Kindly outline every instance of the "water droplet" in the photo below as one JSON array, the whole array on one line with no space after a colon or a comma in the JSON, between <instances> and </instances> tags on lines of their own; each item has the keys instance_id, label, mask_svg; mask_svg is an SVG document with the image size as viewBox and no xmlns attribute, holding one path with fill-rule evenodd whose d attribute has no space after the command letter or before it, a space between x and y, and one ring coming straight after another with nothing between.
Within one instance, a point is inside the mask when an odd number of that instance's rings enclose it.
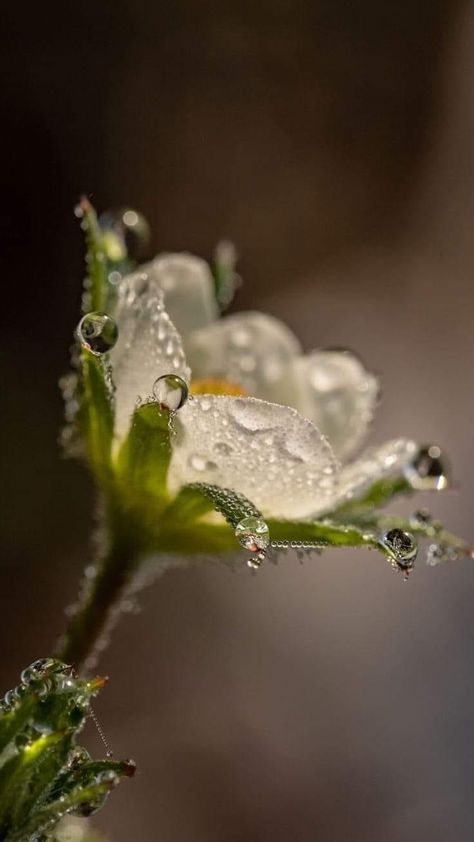
<instances>
[{"instance_id":1,"label":"water droplet","mask_svg":"<svg viewBox=\"0 0 474 842\"><path fill-rule=\"evenodd\" d=\"M50 674L55 673L60 673L71 674L71 667L53 658L43 658L35 661L21 672L21 682L27 685L34 681L40 680Z\"/></svg>"},{"instance_id":2,"label":"water droplet","mask_svg":"<svg viewBox=\"0 0 474 842\"><path fill-rule=\"evenodd\" d=\"M160 407L168 410L174 412L180 409L184 404L188 398L188 387L185 381L177 375L173 374L167 374L159 377L155 382L153 386L153 394Z\"/></svg>"},{"instance_id":3,"label":"water droplet","mask_svg":"<svg viewBox=\"0 0 474 842\"><path fill-rule=\"evenodd\" d=\"M430 511L426 508L422 508L413 513L412 519L420 525L427 525L431 524L432 520L432 516Z\"/></svg>"},{"instance_id":4,"label":"water droplet","mask_svg":"<svg viewBox=\"0 0 474 842\"><path fill-rule=\"evenodd\" d=\"M412 567L416 559L418 548L415 538L409 533L397 527L386 532L381 540L383 544L391 554L398 565L403 568Z\"/></svg>"},{"instance_id":5,"label":"water droplet","mask_svg":"<svg viewBox=\"0 0 474 842\"><path fill-rule=\"evenodd\" d=\"M406 477L412 487L418 490L441 490L446 488L449 483L449 469L441 450L438 445L429 445L420 447L412 462L405 470Z\"/></svg>"},{"instance_id":6,"label":"water droplet","mask_svg":"<svg viewBox=\"0 0 474 842\"><path fill-rule=\"evenodd\" d=\"M214 451L221 455L229 455L233 452L233 448L225 442L221 441L217 441L214 446Z\"/></svg>"},{"instance_id":7,"label":"water droplet","mask_svg":"<svg viewBox=\"0 0 474 842\"><path fill-rule=\"evenodd\" d=\"M100 229L105 233L105 246L112 246L112 253L108 255L110 259L122 259L128 255L133 260L141 259L146 251L150 238L150 228L148 222L142 214L131 208L121 208L105 211L99 218Z\"/></svg>"},{"instance_id":8,"label":"water droplet","mask_svg":"<svg viewBox=\"0 0 474 842\"><path fill-rule=\"evenodd\" d=\"M217 467L215 463L207 459L206 456L199 454L192 454L189 458L188 463L190 467L194 470L199 472L203 472L207 470L212 470Z\"/></svg>"},{"instance_id":9,"label":"water droplet","mask_svg":"<svg viewBox=\"0 0 474 842\"><path fill-rule=\"evenodd\" d=\"M247 559L247 566L254 571L259 569L263 561L265 560L266 556L265 552L261 551Z\"/></svg>"},{"instance_id":10,"label":"water droplet","mask_svg":"<svg viewBox=\"0 0 474 842\"><path fill-rule=\"evenodd\" d=\"M270 542L269 529L267 524L263 519L255 517L246 517L239 522L235 530L235 535L241 545L248 550L256 553L267 548Z\"/></svg>"},{"instance_id":11,"label":"water droplet","mask_svg":"<svg viewBox=\"0 0 474 842\"><path fill-rule=\"evenodd\" d=\"M106 314L101 312L92 312L85 315L81 320L77 328L77 335L79 340L82 345L96 355L100 355L109 352L115 345L118 338L118 328L116 322Z\"/></svg>"}]
</instances>

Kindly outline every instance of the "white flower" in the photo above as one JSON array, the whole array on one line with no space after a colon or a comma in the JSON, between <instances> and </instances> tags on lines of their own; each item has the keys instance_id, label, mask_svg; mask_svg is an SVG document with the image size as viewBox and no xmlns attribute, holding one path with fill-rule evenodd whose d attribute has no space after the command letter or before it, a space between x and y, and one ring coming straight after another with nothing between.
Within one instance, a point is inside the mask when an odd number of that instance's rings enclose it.
<instances>
[{"instance_id":1,"label":"white flower","mask_svg":"<svg viewBox=\"0 0 474 842\"><path fill-rule=\"evenodd\" d=\"M341 469L338 458L355 450L365 434L373 413L378 387L375 378L367 373L356 358L345 352L316 351L304 356L297 339L282 323L261 313L238 314L218 321L209 269L203 261L187 255L164 255L120 282L115 313L120 337L110 356L116 388L116 436L119 442L125 436L138 399L149 400L155 380L163 374L177 374L189 384L191 375L187 358L193 369L193 378L219 378L241 386L248 395L208 394L195 396L180 409L174 422L177 431L167 483L172 492L189 483L202 482L227 487L245 495L268 517L309 519L330 511L365 490L376 480L401 473L417 451L415 443L403 439L389 442ZM184 335L182 340L163 303Z\"/></svg>"}]
</instances>

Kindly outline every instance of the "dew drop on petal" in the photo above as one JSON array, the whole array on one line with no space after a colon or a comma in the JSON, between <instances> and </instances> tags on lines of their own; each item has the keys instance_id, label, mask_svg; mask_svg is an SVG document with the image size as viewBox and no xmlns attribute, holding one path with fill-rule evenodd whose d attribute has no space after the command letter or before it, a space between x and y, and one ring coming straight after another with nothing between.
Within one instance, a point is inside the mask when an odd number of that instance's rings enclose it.
<instances>
[{"instance_id":1,"label":"dew drop on petal","mask_svg":"<svg viewBox=\"0 0 474 842\"><path fill-rule=\"evenodd\" d=\"M81 319L77 328L77 336L82 346L86 348L94 354L99 355L106 353L113 349L118 339L118 328L116 322L109 316L102 312L92 312L87 314Z\"/></svg>"},{"instance_id":2,"label":"dew drop on petal","mask_svg":"<svg viewBox=\"0 0 474 842\"><path fill-rule=\"evenodd\" d=\"M191 454L188 461L189 465L193 470L201 473L205 471L214 469L216 467L214 463L209 460L204 456L200 454Z\"/></svg>"},{"instance_id":3,"label":"dew drop on petal","mask_svg":"<svg viewBox=\"0 0 474 842\"><path fill-rule=\"evenodd\" d=\"M223 441L217 441L214 445L214 452L220 455L230 455L233 451L233 449L230 445Z\"/></svg>"},{"instance_id":4,"label":"dew drop on petal","mask_svg":"<svg viewBox=\"0 0 474 842\"><path fill-rule=\"evenodd\" d=\"M160 405L161 408L165 408L171 412L175 412L182 407L188 398L188 387L185 381L177 375L173 374L167 374L159 377L155 382L153 386L153 395L155 399Z\"/></svg>"}]
</instances>

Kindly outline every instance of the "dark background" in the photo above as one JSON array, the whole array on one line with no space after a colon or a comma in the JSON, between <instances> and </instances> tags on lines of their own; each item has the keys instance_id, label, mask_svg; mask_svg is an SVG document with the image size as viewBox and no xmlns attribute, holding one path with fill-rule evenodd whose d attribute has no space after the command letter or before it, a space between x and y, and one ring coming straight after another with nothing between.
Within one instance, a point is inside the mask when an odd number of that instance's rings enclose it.
<instances>
[{"instance_id":1,"label":"dark background","mask_svg":"<svg viewBox=\"0 0 474 842\"><path fill-rule=\"evenodd\" d=\"M384 398L373 434L374 442L398 433L441 443L450 452L460 490L435 499L432 507L455 530L473 539L473 279L474 5L466 0L417 0L404 6L393 0L283 0L271 3L103 1L2 4L2 136L0 224L2 267L2 434L1 687L15 685L21 667L50 651L87 556L94 494L81 467L60 459L56 441L62 413L56 382L68 363L67 347L78 316L83 243L72 210L79 192L87 192L100 209L124 203L141 208L152 224L154 250L188 249L208 257L217 238L230 235L239 247L245 284L235 308L258 307L285 318L307 345L353 346L383 378ZM96 707L117 756L135 756L141 774L117 793L96 820L115 842L289 842L471 842L474 836L473 651L473 576L470 562L433 570L419 566L407 586L375 555L332 553L301 566L291 557L255 576L213 567L171 572L142 597L143 612L124 621L102 663L112 682ZM101 750L92 728L87 738L97 752Z\"/></svg>"}]
</instances>

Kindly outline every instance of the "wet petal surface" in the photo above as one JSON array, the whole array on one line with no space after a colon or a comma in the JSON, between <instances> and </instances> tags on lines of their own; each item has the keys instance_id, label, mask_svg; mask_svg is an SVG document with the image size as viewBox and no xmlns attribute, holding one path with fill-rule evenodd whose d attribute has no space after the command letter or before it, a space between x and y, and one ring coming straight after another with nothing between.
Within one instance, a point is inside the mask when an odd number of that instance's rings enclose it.
<instances>
[{"instance_id":1,"label":"wet petal surface","mask_svg":"<svg viewBox=\"0 0 474 842\"><path fill-rule=\"evenodd\" d=\"M239 398L220 395L202 395L188 402L177 414L175 424L177 432L169 475L170 490L175 491L184 484L195 482L206 482L227 487L245 495L265 514L283 518L306 517L316 506L316 500L322 506L324 501L334 496L338 465L327 441L312 424L290 408L251 398Z\"/></svg>"},{"instance_id":2,"label":"wet petal surface","mask_svg":"<svg viewBox=\"0 0 474 842\"><path fill-rule=\"evenodd\" d=\"M287 377L297 385L298 390L294 405L302 414L311 419L322 433L327 436L337 456L342 459L346 459L358 449L367 435L377 404L379 389L377 378L368 372L356 356L346 351L334 351L316 350L291 362Z\"/></svg>"},{"instance_id":3,"label":"wet petal surface","mask_svg":"<svg viewBox=\"0 0 474 842\"><path fill-rule=\"evenodd\" d=\"M291 359L301 352L301 346L291 331L280 321L270 316L256 312L248 312L225 317L206 328L192 334L187 340L186 347L189 362L193 370L193 378L214 378L242 386L249 394L263 399L292 404L293 390L284 375Z\"/></svg>"}]
</instances>

